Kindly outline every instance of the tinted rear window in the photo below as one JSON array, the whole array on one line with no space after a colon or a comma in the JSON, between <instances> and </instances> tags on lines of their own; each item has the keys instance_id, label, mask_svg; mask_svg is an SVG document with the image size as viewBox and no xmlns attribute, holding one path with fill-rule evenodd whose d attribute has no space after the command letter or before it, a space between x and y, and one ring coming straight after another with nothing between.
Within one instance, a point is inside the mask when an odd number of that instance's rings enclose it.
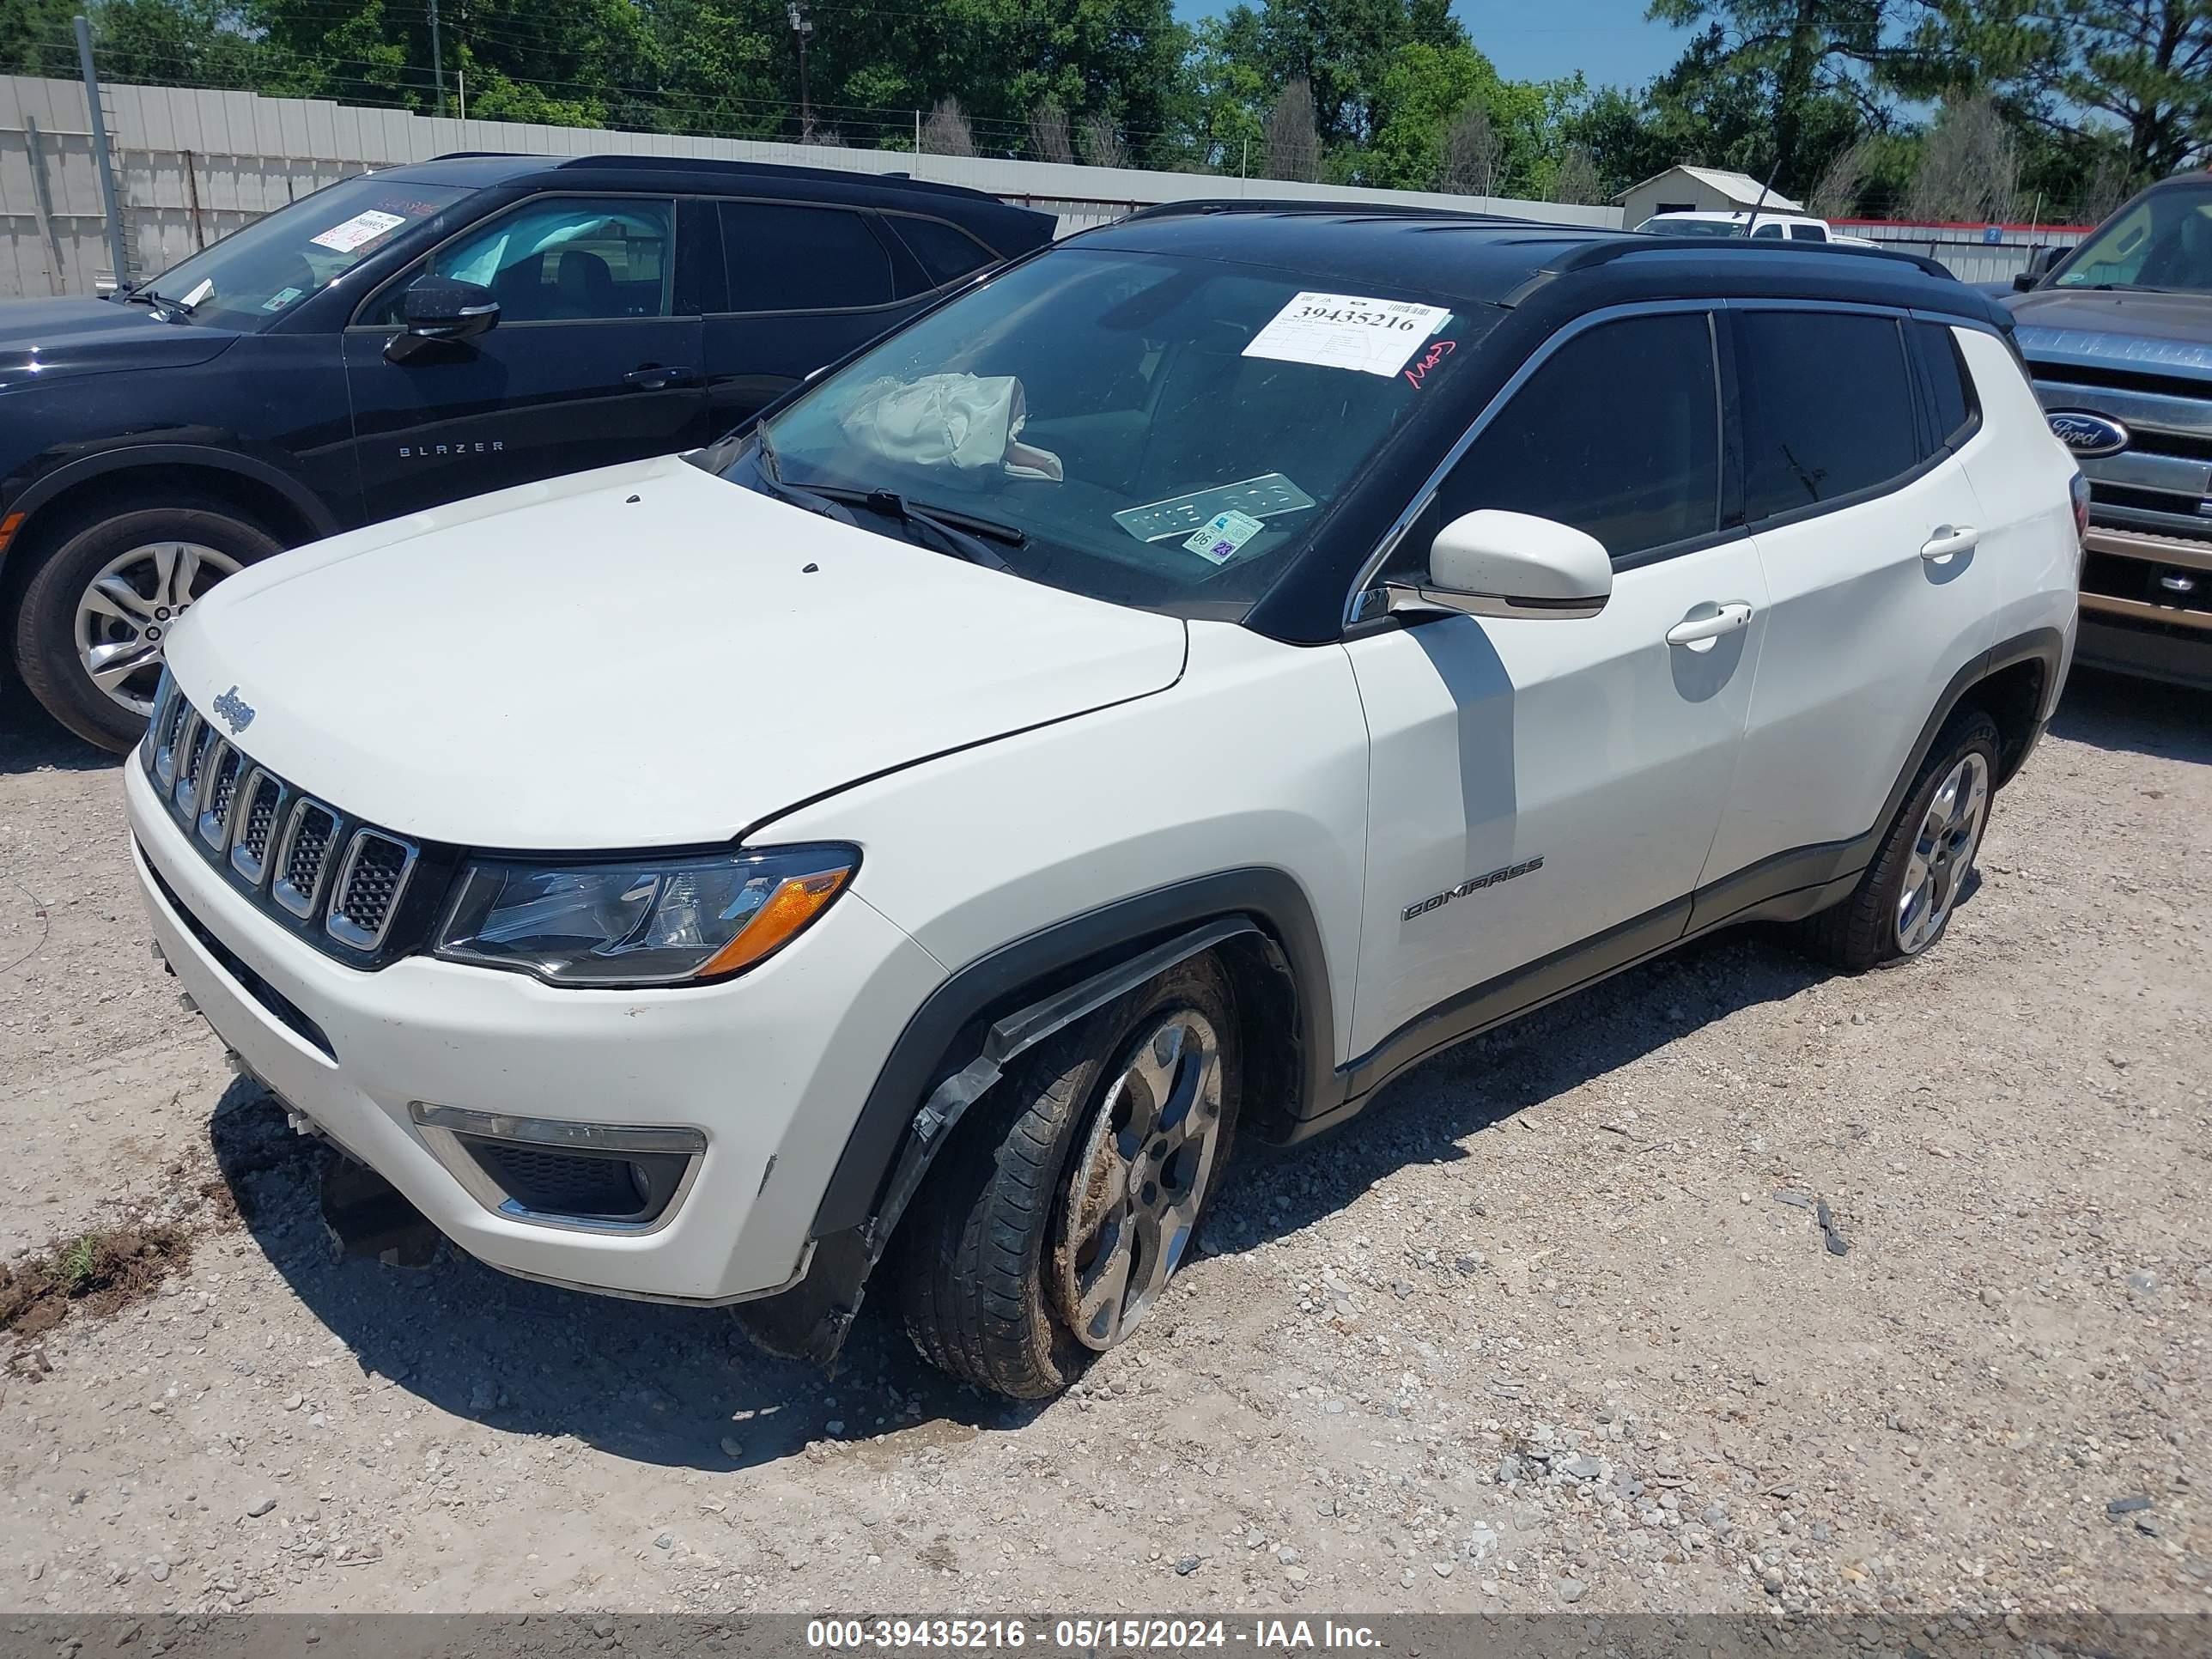
<instances>
[{"instance_id":1,"label":"tinted rear window","mask_svg":"<svg viewBox=\"0 0 2212 1659\"><path fill-rule=\"evenodd\" d=\"M1952 445L1962 441L1976 423L1978 412L1974 402L1970 380L1951 329L1942 325L1917 321L1911 325L1919 349L1922 374L1930 402L1930 431L1936 446Z\"/></svg>"},{"instance_id":2,"label":"tinted rear window","mask_svg":"<svg viewBox=\"0 0 2212 1659\"><path fill-rule=\"evenodd\" d=\"M928 274L933 284L941 285L966 276L994 260L996 256L965 232L944 222L899 216L890 222Z\"/></svg>"},{"instance_id":3,"label":"tinted rear window","mask_svg":"<svg viewBox=\"0 0 2212 1659\"><path fill-rule=\"evenodd\" d=\"M861 215L845 209L762 203L725 203L720 206L731 312L841 309L885 304L893 299L892 270L888 252Z\"/></svg>"},{"instance_id":4,"label":"tinted rear window","mask_svg":"<svg viewBox=\"0 0 2212 1659\"><path fill-rule=\"evenodd\" d=\"M1888 317L1808 312L1745 311L1735 319L1746 456L1746 511L1753 522L1828 501L1885 483L1911 470L1919 461L1913 391L1897 322Z\"/></svg>"}]
</instances>

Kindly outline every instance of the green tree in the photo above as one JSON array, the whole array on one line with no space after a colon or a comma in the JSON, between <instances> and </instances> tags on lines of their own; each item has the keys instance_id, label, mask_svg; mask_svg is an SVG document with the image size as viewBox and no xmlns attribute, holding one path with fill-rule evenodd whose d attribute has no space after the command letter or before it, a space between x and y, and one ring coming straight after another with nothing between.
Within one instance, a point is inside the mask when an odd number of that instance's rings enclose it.
<instances>
[{"instance_id":1,"label":"green tree","mask_svg":"<svg viewBox=\"0 0 2212 1659\"><path fill-rule=\"evenodd\" d=\"M1717 153L1704 157L1712 164L1739 167L1765 177L1771 167L1777 191L1800 199L1808 194L1829 161L1867 127L1887 120L1886 106L1873 76L1898 55L1885 40L1885 0L1651 0L1649 19L1703 30L1652 94L1662 131L1671 126L1682 140L1702 137Z\"/></svg>"},{"instance_id":2,"label":"green tree","mask_svg":"<svg viewBox=\"0 0 2212 1659\"><path fill-rule=\"evenodd\" d=\"M1363 161L1362 181L1383 187L1422 190L1437 188L1442 171L1444 133L1455 116L1472 104L1486 111L1499 88L1499 78L1490 59L1464 43L1440 46L1414 40L1399 47L1385 73L1377 97L1377 130Z\"/></svg>"},{"instance_id":3,"label":"green tree","mask_svg":"<svg viewBox=\"0 0 2212 1659\"><path fill-rule=\"evenodd\" d=\"M2095 169L2100 125L2119 139L2129 171L2140 179L2163 176L2212 154L2212 0L1929 0L1929 9L1896 62L1893 77L1905 91L1920 96L1990 90L2016 125L2042 129L2077 167ZM2085 111L2103 119L2084 121Z\"/></svg>"}]
</instances>

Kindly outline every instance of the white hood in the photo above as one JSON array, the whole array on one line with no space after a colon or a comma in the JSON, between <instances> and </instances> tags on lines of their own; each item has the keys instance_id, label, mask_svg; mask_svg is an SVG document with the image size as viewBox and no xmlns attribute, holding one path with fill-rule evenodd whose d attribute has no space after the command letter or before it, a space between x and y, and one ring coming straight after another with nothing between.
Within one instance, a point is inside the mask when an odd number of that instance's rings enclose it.
<instances>
[{"instance_id":1,"label":"white hood","mask_svg":"<svg viewBox=\"0 0 2212 1659\"><path fill-rule=\"evenodd\" d=\"M419 838L507 849L582 850L719 842L776 811L886 769L1167 688L1182 672L1186 635L1179 620L1085 599L809 514L669 458L522 487L348 534L279 556L226 581L191 611L167 653L178 681L203 711L230 687L254 713L236 741L251 757L343 811Z\"/></svg>"}]
</instances>

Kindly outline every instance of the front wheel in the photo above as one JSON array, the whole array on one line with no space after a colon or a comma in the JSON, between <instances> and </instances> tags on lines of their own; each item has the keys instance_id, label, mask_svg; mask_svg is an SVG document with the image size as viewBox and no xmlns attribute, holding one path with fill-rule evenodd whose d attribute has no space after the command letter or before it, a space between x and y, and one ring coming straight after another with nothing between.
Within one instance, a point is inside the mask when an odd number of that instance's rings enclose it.
<instances>
[{"instance_id":1,"label":"front wheel","mask_svg":"<svg viewBox=\"0 0 2212 1659\"><path fill-rule=\"evenodd\" d=\"M935 1365L978 1387L1017 1398L1045 1398L1067 1387L1098 1353L1121 1344L1160 1302L1225 1167L1236 1123L1240 1068L1232 989L1216 961L1204 956L1178 967L1045 1041L1023 1058L963 1121L917 1201L902 1237L904 1320L918 1350Z\"/></svg>"},{"instance_id":2,"label":"front wheel","mask_svg":"<svg viewBox=\"0 0 2212 1659\"><path fill-rule=\"evenodd\" d=\"M1901 963L1923 954L1942 938L1972 875L1995 785L2000 734L1993 718L1978 708L1955 714L1940 732L1904 802L1852 896L1805 922L1805 937L1813 952L1849 973Z\"/></svg>"},{"instance_id":3,"label":"front wheel","mask_svg":"<svg viewBox=\"0 0 2212 1659\"><path fill-rule=\"evenodd\" d=\"M139 507L62 530L60 544L32 575L16 618L15 648L18 671L29 690L56 720L79 736L112 752L124 752L143 734L158 680L166 637L179 618L219 580L281 550L279 543L258 526L211 504Z\"/></svg>"}]
</instances>

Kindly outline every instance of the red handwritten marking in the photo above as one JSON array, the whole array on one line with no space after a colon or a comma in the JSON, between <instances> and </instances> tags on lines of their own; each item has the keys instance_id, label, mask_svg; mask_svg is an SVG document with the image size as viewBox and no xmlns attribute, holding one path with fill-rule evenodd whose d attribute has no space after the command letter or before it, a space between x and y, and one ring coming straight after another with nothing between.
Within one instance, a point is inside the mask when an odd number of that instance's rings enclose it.
<instances>
[{"instance_id":1,"label":"red handwritten marking","mask_svg":"<svg viewBox=\"0 0 2212 1659\"><path fill-rule=\"evenodd\" d=\"M1426 374L1455 349L1456 342L1447 339L1434 342L1419 362L1401 372L1416 390L1421 386Z\"/></svg>"}]
</instances>

